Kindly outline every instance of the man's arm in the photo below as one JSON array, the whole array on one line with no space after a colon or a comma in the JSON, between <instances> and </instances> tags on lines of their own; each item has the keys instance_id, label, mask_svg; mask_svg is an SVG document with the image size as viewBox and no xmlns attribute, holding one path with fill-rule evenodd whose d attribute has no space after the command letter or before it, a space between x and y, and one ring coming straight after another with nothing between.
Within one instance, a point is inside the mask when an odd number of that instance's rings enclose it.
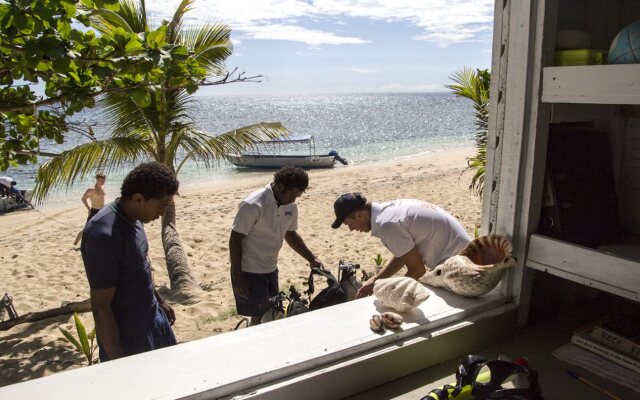
<instances>
[{"instance_id":1,"label":"man's arm","mask_svg":"<svg viewBox=\"0 0 640 400\"><path fill-rule=\"evenodd\" d=\"M94 189L87 189L83 195L81 200L84 205L89 211L91 208L87 201L91 195Z\"/></svg>"},{"instance_id":2,"label":"man's arm","mask_svg":"<svg viewBox=\"0 0 640 400\"><path fill-rule=\"evenodd\" d=\"M404 264L401 258L395 258L395 257L390 260L388 264L384 267L375 275L367 280L359 290L358 289L357 298L365 297L371 295L373 291L375 281L393 276L397 272L401 269Z\"/></svg>"},{"instance_id":3,"label":"man's arm","mask_svg":"<svg viewBox=\"0 0 640 400\"><path fill-rule=\"evenodd\" d=\"M422 257L416 247L415 247L404 255L400 257L403 263L407 268L407 272L404 276L410 277L416 280L425 274L426 268Z\"/></svg>"},{"instance_id":4,"label":"man's arm","mask_svg":"<svg viewBox=\"0 0 640 400\"><path fill-rule=\"evenodd\" d=\"M95 322L96 331L98 339L109 359L115 359L123 357L125 355L122 349L117 323L112 311L111 305L116 289L116 287L104 289L91 289L90 292L92 310Z\"/></svg>"},{"instance_id":5,"label":"man's arm","mask_svg":"<svg viewBox=\"0 0 640 400\"><path fill-rule=\"evenodd\" d=\"M408 267L405 276L410 277L417 280L419 278L426 272L426 268L421 256L416 247L415 247L404 255L398 258L394 258L374 276L366 281L358 291L357 297L359 298L368 296L372 294L375 281L379 279L387 278L392 276L400 270L404 266Z\"/></svg>"},{"instance_id":6,"label":"man's arm","mask_svg":"<svg viewBox=\"0 0 640 400\"><path fill-rule=\"evenodd\" d=\"M156 289L154 289L154 294L160 306L161 306L164 311L171 326L174 325L176 319L175 312L171 306L163 299L162 298Z\"/></svg>"},{"instance_id":7,"label":"man's arm","mask_svg":"<svg viewBox=\"0 0 640 400\"><path fill-rule=\"evenodd\" d=\"M229 245L231 268L232 282L232 286L234 293L242 297L247 297L249 292L248 281L245 274L242 270L242 242L246 236L233 230L232 229L230 237Z\"/></svg>"},{"instance_id":8,"label":"man's arm","mask_svg":"<svg viewBox=\"0 0 640 400\"><path fill-rule=\"evenodd\" d=\"M287 231L284 238L289 246L297 253L310 263L310 269L315 267L319 268L322 266L322 262L312 253L306 245L301 236L295 231Z\"/></svg>"}]
</instances>

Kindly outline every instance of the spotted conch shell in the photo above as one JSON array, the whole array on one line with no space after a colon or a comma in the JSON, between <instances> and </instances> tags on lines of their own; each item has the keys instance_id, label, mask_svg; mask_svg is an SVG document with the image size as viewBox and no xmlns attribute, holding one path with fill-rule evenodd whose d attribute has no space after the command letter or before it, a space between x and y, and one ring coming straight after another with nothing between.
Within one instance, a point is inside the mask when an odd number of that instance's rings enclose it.
<instances>
[{"instance_id":1,"label":"spotted conch shell","mask_svg":"<svg viewBox=\"0 0 640 400\"><path fill-rule=\"evenodd\" d=\"M512 249L512 244L506 237L495 235L489 235L480 237L472 241L455 256L449 258L419 279L422 283L433 286L446 288L457 294L468 297L474 297L481 296L489 292L497 286L507 268L513 267L516 263L516 259L511 255Z\"/></svg>"},{"instance_id":2,"label":"spotted conch shell","mask_svg":"<svg viewBox=\"0 0 640 400\"><path fill-rule=\"evenodd\" d=\"M393 309L399 312L404 312L416 307L427 299L431 292L413 278L407 277L393 277L375 281L373 291L374 295L378 298L382 305Z\"/></svg>"}]
</instances>

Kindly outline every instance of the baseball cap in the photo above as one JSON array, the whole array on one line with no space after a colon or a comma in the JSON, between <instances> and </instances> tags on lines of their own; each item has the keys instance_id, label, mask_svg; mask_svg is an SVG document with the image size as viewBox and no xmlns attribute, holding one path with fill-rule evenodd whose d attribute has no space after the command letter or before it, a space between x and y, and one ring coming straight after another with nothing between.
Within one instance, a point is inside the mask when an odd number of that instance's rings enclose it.
<instances>
[{"instance_id":1,"label":"baseball cap","mask_svg":"<svg viewBox=\"0 0 640 400\"><path fill-rule=\"evenodd\" d=\"M362 208L366 205L367 199L358 192L354 193L346 193L340 196L334 203L334 208L336 219L331 226L335 229L339 228L342 224L347 216L353 212Z\"/></svg>"}]
</instances>

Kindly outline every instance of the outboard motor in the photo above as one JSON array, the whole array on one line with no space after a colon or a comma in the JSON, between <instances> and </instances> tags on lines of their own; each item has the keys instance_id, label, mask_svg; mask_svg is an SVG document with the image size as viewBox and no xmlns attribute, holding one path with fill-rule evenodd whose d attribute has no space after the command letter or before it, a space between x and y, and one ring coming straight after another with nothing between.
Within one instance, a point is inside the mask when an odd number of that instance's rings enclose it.
<instances>
[{"instance_id":1,"label":"outboard motor","mask_svg":"<svg viewBox=\"0 0 640 400\"><path fill-rule=\"evenodd\" d=\"M344 165L348 165L348 161L345 159L339 156L338 152L334 149L330 150L332 151L329 151L328 155L332 156L338 161Z\"/></svg>"}]
</instances>

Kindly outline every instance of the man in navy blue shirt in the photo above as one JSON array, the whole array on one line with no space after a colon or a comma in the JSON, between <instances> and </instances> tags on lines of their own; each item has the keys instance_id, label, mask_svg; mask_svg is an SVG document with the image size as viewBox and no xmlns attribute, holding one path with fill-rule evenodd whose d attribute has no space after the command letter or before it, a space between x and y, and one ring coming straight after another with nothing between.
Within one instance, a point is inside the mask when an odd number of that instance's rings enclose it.
<instances>
[{"instance_id":1,"label":"man in navy blue shirt","mask_svg":"<svg viewBox=\"0 0 640 400\"><path fill-rule=\"evenodd\" d=\"M165 208L173 204L173 197L177 193L179 185L175 175L167 166L154 162L140 164L125 177L121 189L121 197L101 209L87 224L83 233L81 249L85 269L89 283L92 307L100 351L100 360L105 361L177 344L171 327L176 317L171 307L163 301L155 290L148 258L148 244L143 224L156 219L164 214Z\"/></svg>"}]
</instances>

